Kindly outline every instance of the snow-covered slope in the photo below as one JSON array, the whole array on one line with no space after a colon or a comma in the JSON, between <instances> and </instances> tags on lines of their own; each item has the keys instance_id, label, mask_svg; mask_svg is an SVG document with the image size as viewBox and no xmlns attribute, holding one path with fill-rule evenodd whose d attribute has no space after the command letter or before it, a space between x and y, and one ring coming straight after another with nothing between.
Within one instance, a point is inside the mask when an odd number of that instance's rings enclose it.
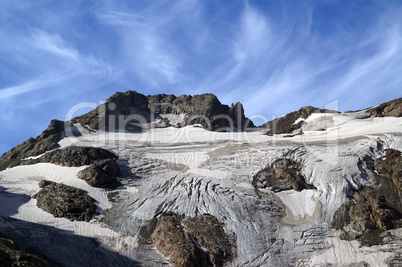
<instances>
[{"instance_id":1,"label":"snow-covered slope","mask_svg":"<svg viewBox=\"0 0 402 267\"><path fill-rule=\"evenodd\" d=\"M144 266L155 266L168 265L169 261L158 252L154 245L141 243L141 228L148 225L156 215L165 212L173 212L190 217L212 213L224 226L225 231L236 238L237 254L226 266L367 266L385 266L402 253L401 229L390 230L385 235L397 237L386 243L370 247L361 247L357 241L339 240L339 233L331 228L333 217L338 208L360 187L375 184L375 178L367 160L382 157L385 148L402 149L402 118L388 117L359 119L356 114L318 113L308 117L302 127L303 134L290 137L285 134L268 137L263 129L250 132L211 132L195 126L188 126L181 128L156 128L137 133L121 132L88 131L80 126L81 136L66 136L59 143L61 147L74 145L102 147L118 154L122 175L119 179L120 185L114 188L94 188L76 177L77 173L86 167L62 167L47 163L13 167L0 172L0 215L7 217L56 228L78 236L93 238L105 248ZM39 190L38 182L44 179L62 183L86 190L97 202L101 215L96 216L89 222L73 222L63 218L56 218L36 207L36 200L29 198ZM268 189L256 189L252 184L253 175L280 157L290 158L303 164L302 172L307 182L317 188L299 191L289 190L275 193ZM45 247L40 247L41 253L56 261L63 262L62 258ZM10 230L10 222L0 225L1 231ZM42 241L50 246L55 240L45 236ZM66 265L74 266L76 262L67 261Z\"/></svg>"}]
</instances>

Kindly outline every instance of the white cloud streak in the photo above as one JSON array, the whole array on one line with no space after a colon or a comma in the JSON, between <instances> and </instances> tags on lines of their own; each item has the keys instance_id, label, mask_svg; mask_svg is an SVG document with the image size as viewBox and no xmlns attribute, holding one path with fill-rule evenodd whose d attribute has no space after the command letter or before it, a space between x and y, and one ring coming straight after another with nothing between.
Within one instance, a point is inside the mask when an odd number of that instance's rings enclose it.
<instances>
[{"instance_id":1,"label":"white cloud streak","mask_svg":"<svg viewBox=\"0 0 402 267\"><path fill-rule=\"evenodd\" d=\"M113 79L114 75L113 67L94 57L82 54L71 46L68 42L62 39L59 35L51 34L38 29L32 29L31 33L27 36L17 36L18 43L12 49L16 56L17 61L21 62L29 67L36 66L40 70L38 76L28 79L21 79L20 83L16 85L3 88L0 88L0 100L4 101L12 97L40 90L43 91L50 90L49 94L53 93L57 96L66 91L71 92L86 86L91 86L96 87ZM57 90L59 92L51 92Z\"/></svg>"}]
</instances>

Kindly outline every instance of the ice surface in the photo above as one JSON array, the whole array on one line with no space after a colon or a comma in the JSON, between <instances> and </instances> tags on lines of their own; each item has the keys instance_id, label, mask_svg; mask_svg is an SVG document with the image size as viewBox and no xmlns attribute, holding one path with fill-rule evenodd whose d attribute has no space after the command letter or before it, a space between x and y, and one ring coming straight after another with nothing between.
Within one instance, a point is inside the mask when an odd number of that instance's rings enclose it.
<instances>
[{"instance_id":1,"label":"ice surface","mask_svg":"<svg viewBox=\"0 0 402 267\"><path fill-rule=\"evenodd\" d=\"M171 211L191 216L209 213L220 219L229 234L235 234L237 241L237 258L227 266L281 266L301 264L350 264L364 261L373 266L385 266L386 262L393 253L388 251L386 245L362 248L353 242L341 241L330 227L334 212L349 198L351 190L374 183L374 178L365 161L365 156L376 158L383 155L384 148L402 149L402 118L365 118L360 114L312 114L303 126L303 135L289 138L284 135L266 136L263 129L251 132L211 132L198 127L189 126L181 128L156 128L137 133L90 131L77 127L82 136L67 136L60 141L61 146L77 145L103 147L119 155L119 161L127 177L119 181L123 184L116 189L93 188L75 176L84 167L65 167L44 163L28 166L19 166L0 172L0 215L11 217L72 231L76 234L96 238L105 247L125 255L149 266L159 266L167 263L152 244L139 244L140 230L159 212ZM39 190L38 183L42 178L87 190L89 195L95 199L103 214L88 222L72 222L66 219L55 217L36 207L36 200L29 198ZM288 157L303 164L302 172L308 184L312 184L318 189L299 192L291 190L274 194L269 190L255 190L251 184L253 175L279 157Z\"/></svg>"}]
</instances>

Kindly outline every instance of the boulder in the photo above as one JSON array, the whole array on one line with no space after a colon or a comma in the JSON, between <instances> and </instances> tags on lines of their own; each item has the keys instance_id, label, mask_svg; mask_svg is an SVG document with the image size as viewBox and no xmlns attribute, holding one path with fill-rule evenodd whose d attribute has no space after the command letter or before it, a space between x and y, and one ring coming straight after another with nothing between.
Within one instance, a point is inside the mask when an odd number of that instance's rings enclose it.
<instances>
[{"instance_id":1,"label":"boulder","mask_svg":"<svg viewBox=\"0 0 402 267\"><path fill-rule=\"evenodd\" d=\"M280 158L275 161L270 165L265 168L254 175L252 183L255 188L265 188L270 187L275 192L286 190L293 189L297 191L301 191L305 189L316 189L313 185L307 184L304 177L301 173L301 164L287 158Z\"/></svg>"},{"instance_id":2,"label":"boulder","mask_svg":"<svg viewBox=\"0 0 402 267\"><path fill-rule=\"evenodd\" d=\"M109 183L112 181L113 177L117 176L119 170L118 165L114 159L107 159L101 160L96 162L87 168L81 171L77 174L78 178L85 180L88 184L94 187L99 187Z\"/></svg>"},{"instance_id":3,"label":"boulder","mask_svg":"<svg viewBox=\"0 0 402 267\"><path fill-rule=\"evenodd\" d=\"M49 181L41 181L39 185L42 189L32 197L37 200L37 206L47 212L52 214L56 217L63 217L71 220L86 221L90 221L93 215L96 214L97 207L94 199L87 195L88 192L77 188Z\"/></svg>"}]
</instances>

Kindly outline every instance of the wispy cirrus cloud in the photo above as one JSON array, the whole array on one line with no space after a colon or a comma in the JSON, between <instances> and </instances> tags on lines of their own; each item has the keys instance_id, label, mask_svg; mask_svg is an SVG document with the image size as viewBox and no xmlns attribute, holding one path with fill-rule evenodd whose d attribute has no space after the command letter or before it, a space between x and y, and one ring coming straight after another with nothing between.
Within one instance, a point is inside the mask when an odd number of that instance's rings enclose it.
<instances>
[{"instance_id":1,"label":"wispy cirrus cloud","mask_svg":"<svg viewBox=\"0 0 402 267\"><path fill-rule=\"evenodd\" d=\"M74 48L66 41L56 34L50 34L44 31L37 29L32 29L27 36L15 36L16 42L8 41L13 47L7 46L0 49L1 53L8 53L10 48L14 52L16 61L20 68L25 64L28 69L36 65L35 72L39 74L29 77L32 73L27 73L27 79L20 79L18 84L11 86L0 88L0 100L5 100L18 95L39 90L45 91L50 89L50 93L57 95L69 92L64 90L68 88L69 91L78 90L84 86L90 85L96 87L103 82L107 82L113 78L114 74L113 67L89 55L84 55Z\"/></svg>"},{"instance_id":2,"label":"wispy cirrus cloud","mask_svg":"<svg viewBox=\"0 0 402 267\"><path fill-rule=\"evenodd\" d=\"M264 13L250 5L246 4L238 23L238 33L234 35L232 49L227 62L233 61L230 67L219 71L217 75L208 81L204 86L229 92L224 98L227 102L242 98L247 114L281 115L305 105L323 106L335 99L339 99L341 109L345 110L349 107L361 108L402 96L398 87L402 80L401 42L401 34L402 24L394 8L385 7L372 24L363 30L356 29L356 36L343 25L337 25L339 29L330 33L317 30L317 25L322 24L322 19L318 20L316 15L321 10L314 10L314 6L306 5L302 10L302 14L294 17L284 16L282 20L272 20L273 15Z\"/></svg>"},{"instance_id":3,"label":"wispy cirrus cloud","mask_svg":"<svg viewBox=\"0 0 402 267\"><path fill-rule=\"evenodd\" d=\"M0 1L0 124L9 126L0 135L0 139L17 143L15 136L33 135L32 128L37 133L55 116L63 117L61 113L79 101L102 101L116 91L135 90L145 94L165 93L184 94L215 93L224 104L242 100L247 115L260 114L267 116L284 114L306 105L323 106L335 99L339 100L341 110L363 108L401 96L402 70L402 22L400 18L402 7L400 1L358 1L259 1L255 0L211 1L198 0L158 1L49 1L39 0L34 2ZM25 120L38 122L37 126L26 126Z\"/></svg>"}]
</instances>

